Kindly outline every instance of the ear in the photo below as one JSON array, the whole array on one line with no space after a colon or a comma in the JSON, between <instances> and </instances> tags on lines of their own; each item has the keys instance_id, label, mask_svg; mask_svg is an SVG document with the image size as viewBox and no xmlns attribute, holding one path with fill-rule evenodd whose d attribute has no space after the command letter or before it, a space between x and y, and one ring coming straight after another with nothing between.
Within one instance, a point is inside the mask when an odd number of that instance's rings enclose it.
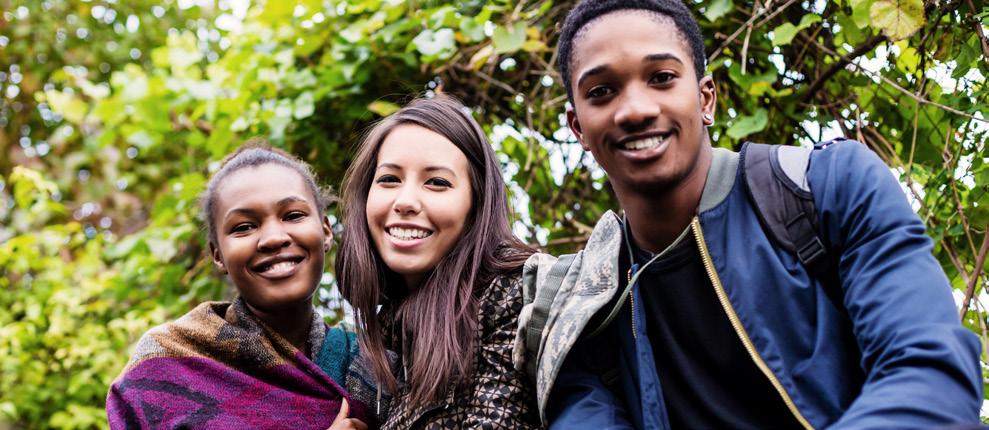
<instances>
[{"instance_id":1,"label":"ear","mask_svg":"<svg viewBox=\"0 0 989 430\"><path fill-rule=\"evenodd\" d=\"M328 217L324 215L322 218L322 228L324 235L323 246L324 244L324 253L328 252L332 246L333 240L333 234L331 225Z\"/></svg>"},{"instance_id":2,"label":"ear","mask_svg":"<svg viewBox=\"0 0 989 430\"><path fill-rule=\"evenodd\" d=\"M717 97L716 92L716 88L714 80L711 75L705 75L698 83L700 91L701 113L703 115L707 115L711 118L715 118L716 101Z\"/></svg>"},{"instance_id":3,"label":"ear","mask_svg":"<svg viewBox=\"0 0 989 430\"><path fill-rule=\"evenodd\" d=\"M214 264L218 270L224 274L227 274L228 272L223 261L223 258L218 246L217 246L210 240L209 247L210 253Z\"/></svg>"},{"instance_id":4,"label":"ear","mask_svg":"<svg viewBox=\"0 0 989 430\"><path fill-rule=\"evenodd\" d=\"M568 126L574 135L580 143L582 147L585 151L589 151L590 148L584 141L580 123L574 108L569 106L566 110L566 118Z\"/></svg>"}]
</instances>

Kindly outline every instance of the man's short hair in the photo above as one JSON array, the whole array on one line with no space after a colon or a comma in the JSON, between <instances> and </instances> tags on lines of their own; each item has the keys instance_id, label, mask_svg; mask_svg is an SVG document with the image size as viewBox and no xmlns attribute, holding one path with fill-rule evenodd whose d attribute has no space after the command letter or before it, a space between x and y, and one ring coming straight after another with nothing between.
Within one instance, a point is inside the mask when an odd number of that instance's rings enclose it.
<instances>
[{"instance_id":1,"label":"man's short hair","mask_svg":"<svg viewBox=\"0 0 989 430\"><path fill-rule=\"evenodd\" d=\"M571 105L574 101L571 86L571 71L574 43L583 28L594 19L612 12L623 10L639 10L659 14L672 20L684 42L687 46L692 58L698 80L703 77L706 67L706 59L703 37L691 11L679 0L582 0L568 13L561 31L558 44L558 65Z\"/></svg>"}]
</instances>

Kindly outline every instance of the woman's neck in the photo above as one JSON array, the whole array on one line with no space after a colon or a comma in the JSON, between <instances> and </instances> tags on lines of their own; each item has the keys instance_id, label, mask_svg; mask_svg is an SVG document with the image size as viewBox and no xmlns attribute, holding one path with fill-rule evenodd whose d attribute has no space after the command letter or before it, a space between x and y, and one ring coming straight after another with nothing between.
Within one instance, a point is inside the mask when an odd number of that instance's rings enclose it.
<instances>
[{"instance_id":1,"label":"woman's neck","mask_svg":"<svg viewBox=\"0 0 989 430\"><path fill-rule=\"evenodd\" d=\"M265 311L255 307L245 301L249 310L257 317L281 336L298 349L308 356L311 352L307 350L307 343L309 338L314 310L311 302L307 300L306 302L295 306L282 309Z\"/></svg>"}]
</instances>

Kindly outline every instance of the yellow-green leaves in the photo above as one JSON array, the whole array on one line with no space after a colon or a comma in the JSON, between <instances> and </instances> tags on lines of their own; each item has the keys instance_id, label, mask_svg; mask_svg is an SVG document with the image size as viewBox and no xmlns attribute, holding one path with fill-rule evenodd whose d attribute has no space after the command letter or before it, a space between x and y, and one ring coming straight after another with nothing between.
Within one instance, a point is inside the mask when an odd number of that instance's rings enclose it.
<instances>
[{"instance_id":1,"label":"yellow-green leaves","mask_svg":"<svg viewBox=\"0 0 989 430\"><path fill-rule=\"evenodd\" d=\"M494 30L492 40L496 53L510 53L515 52L522 48L526 40L526 26L524 22L519 21L509 26L497 26Z\"/></svg>"},{"instance_id":2,"label":"yellow-green leaves","mask_svg":"<svg viewBox=\"0 0 989 430\"><path fill-rule=\"evenodd\" d=\"M89 108L88 104L81 100L78 96L60 91L56 90L51 90L44 93L53 111L60 113L71 123L78 124L82 123Z\"/></svg>"},{"instance_id":3,"label":"yellow-green leaves","mask_svg":"<svg viewBox=\"0 0 989 430\"><path fill-rule=\"evenodd\" d=\"M704 14L705 18L712 22L720 18L729 12L730 12L733 6L732 0L715 0L708 2Z\"/></svg>"},{"instance_id":4,"label":"yellow-green leaves","mask_svg":"<svg viewBox=\"0 0 989 430\"><path fill-rule=\"evenodd\" d=\"M921 28L925 22L923 0L875 0L870 9L870 16L873 26L880 29L894 41L905 39Z\"/></svg>"},{"instance_id":5,"label":"yellow-green leaves","mask_svg":"<svg viewBox=\"0 0 989 430\"><path fill-rule=\"evenodd\" d=\"M852 19L855 25L860 29L868 27L870 24L870 9L874 0L848 0L852 8Z\"/></svg>"},{"instance_id":6,"label":"yellow-green leaves","mask_svg":"<svg viewBox=\"0 0 989 430\"><path fill-rule=\"evenodd\" d=\"M382 117L387 116L395 112L399 109L399 106L393 103L387 101L381 100L376 100L368 105L368 110Z\"/></svg>"},{"instance_id":7,"label":"yellow-green leaves","mask_svg":"<svg viewBox=\"0 0 989 430\"><path fill-rule=\"evenodd\" d=\"M435 31L428 29L422 31L412 41L412 43L425 59L443 59L451 57L456 51L456 45L454 37L454 30L447 28L442 28Z\"/></svg>"},{"instance_id":8,"label":"yellow-green leaves","mask_svg":"<svg viewBox=\"0 0 989 430\"><path fill-rule=\"evenodd\" d=\"M759 108L753 115L737 118L735 119L733 125L725 132L728 136L734 139L741 139L752 134L762 131L768 125L768 114L765 109Z\"/></svg>"},{"instance_id":9,"label":"yellow-green leaves","mask_svg":"<svg viewBox=\"0 0 989 430\"><path fill-rule=\"evenodd\" d=\"M774 46L781 46L790 44L793 39L799 31L808 27L813 24L821 21L820 15L808 14L803 17L798 25L795 26L790 23L785 23L777 27L773 31L773 35L772 42Z\"/></svg>"}]
</instances>

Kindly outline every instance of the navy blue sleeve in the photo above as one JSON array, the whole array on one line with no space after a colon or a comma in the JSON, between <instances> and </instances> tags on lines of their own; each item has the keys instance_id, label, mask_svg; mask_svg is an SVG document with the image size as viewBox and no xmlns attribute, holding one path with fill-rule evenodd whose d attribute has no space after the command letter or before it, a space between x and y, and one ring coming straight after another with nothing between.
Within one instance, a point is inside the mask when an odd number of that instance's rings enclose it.
<instances>
[{"instance_id":1,"label":"navy blue sleeve","mask_svg":"<svg viewBox=\"0 0 989 430\"><path fill-rule=\"evenodd\" d=\"M546 411L550 430L557 430L586 428L591 429L634 429L626 417L626 412L618 398L602 383L598 377L589 371L580 367L577 360L568 357L562 366L547 401Z\"/></svg>"},{"instance_id":2,"label":"navy blue sleeve","mask_svg":"<svg viewBox=\"0 0 989 430\"><path fill-rule=\"evenodd\" d=\"M840 253L839 270L844 300L862 356L861 365L866 373L866 381L859 396L834 426L840 428L889 428L928 427L957 422L977 422L982 401L982 388L978 338L961 325L946 276L932 253L932 241L925 233L925 227L908 202L900 184L887 166L868 147L853 141L845 141L816 152L810 167L809 177L821 221L822 233L831 243L831 248Z\"/></svg>"}]
</instances>

